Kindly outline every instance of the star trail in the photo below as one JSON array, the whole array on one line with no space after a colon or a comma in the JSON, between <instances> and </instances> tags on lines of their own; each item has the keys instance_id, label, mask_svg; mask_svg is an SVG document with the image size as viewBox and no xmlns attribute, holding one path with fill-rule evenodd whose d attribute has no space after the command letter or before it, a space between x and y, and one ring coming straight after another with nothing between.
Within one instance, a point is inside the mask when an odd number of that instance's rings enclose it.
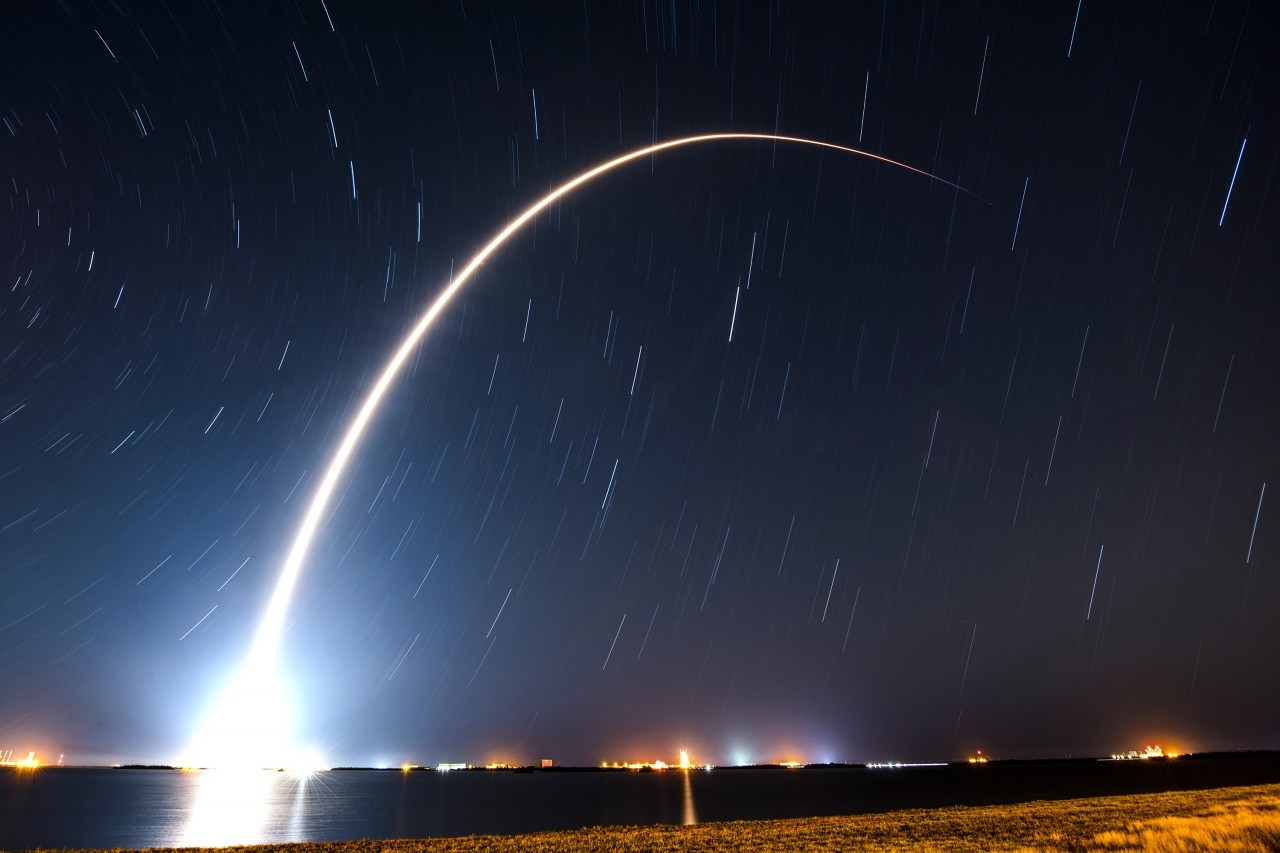
<instances>
[{"instance_id":1,"label":"star trail","mask_svg":"<svg viewBox=\"0 0 1280 853\"><path fill-rule=\"evenodd\" d=\"M1204 750L1280 744L1280 518L1266 488L1280 477L1280 220L1278 11L1265 5L792 4L709 2L380 6L302 0L296 4L20 4L0 33L0 184L6 270L0 302L0 748L101 761L176 761L233 684L288 700L290 735L336 764L553 756L564 764L685 749L709 762L768 760L785 745L809 761L1108 754L1150 741ZM278 644L270 686L241 673L267 612ZM304 520L315 529L286 609L272 598ZM312 519L307 509L358 416L368 425ZM638 152L631 162L534 207L577 175ZM453 294L401 355L394 383L378 381L430 306ZM649 148L714 134L790 136L832 147L759 138Z\"/></svg>"}]
</instances>

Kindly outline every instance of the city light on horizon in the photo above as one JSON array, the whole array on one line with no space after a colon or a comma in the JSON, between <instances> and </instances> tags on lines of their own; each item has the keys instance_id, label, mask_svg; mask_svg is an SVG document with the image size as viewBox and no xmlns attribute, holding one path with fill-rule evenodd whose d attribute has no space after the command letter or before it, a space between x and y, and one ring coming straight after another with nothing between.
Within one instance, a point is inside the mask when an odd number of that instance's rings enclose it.
<instances>
[{"instance_id":1,"label":"city light on horizon","mask_svg":"<svg viewBox=\"0 0 1280 853\"><path fill-rule=\"evenodd\" d=\"M554 769L569 767L640 771L691 770L718 767L778 767L792 769L819 766L861 766L879 768L944 766L952 763L973 765L1011 759L999 756L994 759L986 750L889 760L861 755L831 756L789 748L758 759L746 759L739 754L710 761L696 759L688 748L675 749L666 757L661 750L623 749L632 756L625 759L609 758L592 763L529 757L539 753L489 750L487 758L462 760L466 751L449 750L442 759L426 760L420 755L392 763L383 760L335 762L329 754L317 748L271 749L252 741L262 729L257 726L248 727L249 739L238 740L233 716L226 716L227 724L221 733L226 748L206 750L207 760L197 762L189 751L176 760L114 760L109 767L169 767L186 771L223 771L225 775L263 770L284 771L297 779L331 770L337 764L352 768L446 771L464 769L498 771L528 768ZM1186 748L1171 749L1152 743L1138 749L1092 756L1106 760L1174 759L1190 753ZM52 766L42 761L37 751L0 750L0 767L31 769L63 765L63 755ZM1024 760L1042 760L1057 757L1045 754L1019 755ZM104 764L78 762L86 766L108 766ZM660 757L640 757L646 754Z\"/></svg>"},{"instance_id":2,"label":"city light on horizon","mask_svg":"<svg viewBox=\"0 0 1280 853\"><path fill-rule=\"evenodd\" d=\"M35 770L42 766L35 751L29 751L25 757L15 760L12 759L11 753L6 753L0 754L0 766L8 766L16 768L20 770Z\"/></svg>"}]
</instances>

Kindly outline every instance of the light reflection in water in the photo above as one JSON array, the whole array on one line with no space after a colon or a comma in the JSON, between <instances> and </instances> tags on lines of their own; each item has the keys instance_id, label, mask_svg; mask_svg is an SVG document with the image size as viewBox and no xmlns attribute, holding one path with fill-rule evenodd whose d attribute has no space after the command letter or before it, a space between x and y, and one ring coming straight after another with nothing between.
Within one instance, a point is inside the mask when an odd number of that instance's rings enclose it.
<instances>
[{"instance_id":1,"label":"light reflection in water","mask_svg":"<svg viewBox=\"0 0 1280 853\"><path fill-rule=\"evenodd\" d=\"M209 847L282 841L301 840L304 832L303 820L307 795L307 779L267 770L199 770L180 831L172 843L178 846Z\"/></svg>"},{"instance_id":2,"label":"light reflection in water","mask_svg":"<svg viewBox=\"0 0 1280 853\"><path fill-rule=\"evenodd\" d=\"M307 804L309 783L312 779L311 774L295 777L295 782L290 811L288 817L285 840L290 842L306 840L306 822L308 815Z\"/></svg>"},{"instance_id":3,"label":"light reflection in water","mask_svg":"<svg viewBox=\"0 0 1280 853\"><path fill-rule=\"evenodd\" d=\"M682 825L688 826L697 824L697 819L694 802L690 776L690 771L684 769L683 792L683 812Z\"/></svg>"}]
</instances>

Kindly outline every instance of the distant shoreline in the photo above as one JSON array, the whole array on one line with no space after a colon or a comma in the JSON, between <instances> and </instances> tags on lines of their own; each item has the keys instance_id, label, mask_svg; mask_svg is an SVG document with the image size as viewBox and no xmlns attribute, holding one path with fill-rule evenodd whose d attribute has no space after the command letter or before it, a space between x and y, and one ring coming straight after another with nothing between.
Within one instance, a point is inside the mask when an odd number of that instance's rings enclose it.
<instances>
[{"instance_id":1,"label":"distant shoreline","mask_svg":"<svg viewBox=\"0 0 1280 853\"><path fill-rule=\"evenodd\" d=\"M669 765L665 768L587 765L557 765L546 767L535 765L515 765L496 767L481 765L470 765L465 768L454 768L447 772L541 773L584 772L680 772L680 768ZM709 769L716 771L766 770L789 771L797 769L894 769L888 763L830 762L791 766L778 764L712 765ZM1173 758L1132 759L1138 761L1192 761L1229 759L1267 759L1280 757L1280 749L1248 749L1244 750L1189 753ZM41 769L100 769L180 771L203 770L209 768L185 768L177 765L130 763L105 765L41 765ZM1114 761L1108 756L1072 756L1056 758L989 759L991 765L1068 764ZM440 772L433 765L414 765L389 767L354 766L338 766L327 768L324 772ZM935 762L928 766L964 767L970 762L956 760ZM905 768L918 765L903 763L895 766ZM696 771L707 769L698 765L690 769Z\"/></svg>"},{"instance_id":2,"label":"distant shoreline","mask_svg":"<svg viewBox=\"0 0 1280 853\"><path fill-rule=\"evenodd\" d=\"M942 851L1008 850L1023 848L1116 850L1155 845L1171 849L1180 844L1195 849L1273 850L1280 846L1280 784L1022 803L1015 805L902 810L876 814L756 821L736 821L685 826L608 827L507 836L477 835L455 838L397 839L323 843L297 843L214 848L222 853L244 850L259 853L460 853L474 851L540 851L733 851L862 849L879 850L928 849Z\"/></svg>"}]
</instances>

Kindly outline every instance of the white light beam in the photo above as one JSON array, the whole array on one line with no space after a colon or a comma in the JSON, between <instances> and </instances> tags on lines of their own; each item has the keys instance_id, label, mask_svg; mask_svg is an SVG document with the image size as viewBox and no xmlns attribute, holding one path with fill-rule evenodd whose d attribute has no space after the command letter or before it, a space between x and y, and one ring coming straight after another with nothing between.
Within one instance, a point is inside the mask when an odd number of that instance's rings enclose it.
<instances>
[{"instance_id":1,"label":"white light beam","mask_svg":"<svg viewBox=\"0 0 1280 853\"><path fill-rule=\"evenodd\" d=\"M385 394L418 344L437 318L482 264L528 222L565 195L620 166L665 150L717 141L750 140L794 143L848 153L904 169L972 195L970 191L953 182L913 166L862 150L827 142L797 137L755 133L720 133L684 137L648 146L626 153L588 170L561 185L531 205L502 229L460 270L431 304L388 361L333 454L294 538L253 645L253 654L274 657L292 593L310 547L339 480Z\"/></svg>"}]
</instances>

